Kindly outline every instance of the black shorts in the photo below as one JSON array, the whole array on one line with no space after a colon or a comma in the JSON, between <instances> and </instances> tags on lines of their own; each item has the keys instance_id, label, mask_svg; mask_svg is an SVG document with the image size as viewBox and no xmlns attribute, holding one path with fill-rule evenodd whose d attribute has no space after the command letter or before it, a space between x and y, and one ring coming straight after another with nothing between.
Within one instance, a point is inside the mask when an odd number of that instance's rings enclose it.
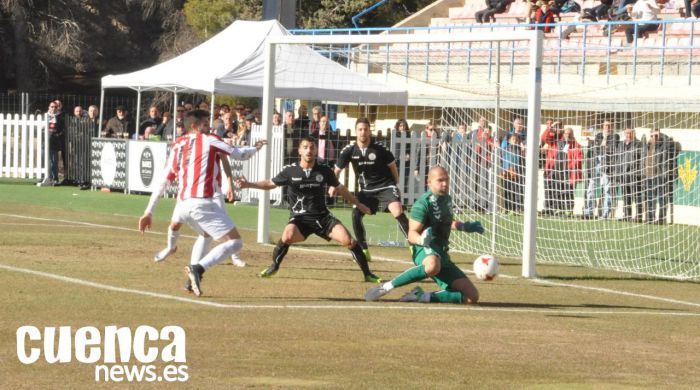
<instances>
[{"instance_id":1,"label":"black shorts","mask_svg":"<svg viewBox=\"0 0 700 390\"><path fill-rule=\"evenodd\" d=\"M377 213L378 211L385 212L388 210L388 204L395 202L401 202L401 196L397 186L391 186L376 190L364 190L360 192L357 197L359 202L367 206L373 214Z\"/></svg>"},{"instance_id":2,"label":"black shorts","mask_svg":"<svg viewBox=\"0 0 700 390\"><path fill-rule=\"evenodd\" d=\"M327 241L331 240L330 235L333 229L336 225L341 224L341 221L334 217L330 212L326 214L318 215L298 215L291 218L288 222L288 224L292 224L296 226L304 237L305 239L313 233Z\"/></svg>"}]
</instances>

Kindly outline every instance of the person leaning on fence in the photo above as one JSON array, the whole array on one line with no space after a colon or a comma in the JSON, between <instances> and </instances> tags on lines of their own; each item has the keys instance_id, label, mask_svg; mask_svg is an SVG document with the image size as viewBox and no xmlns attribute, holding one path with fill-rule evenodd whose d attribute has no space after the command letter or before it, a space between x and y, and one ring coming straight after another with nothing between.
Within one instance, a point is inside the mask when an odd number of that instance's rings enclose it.
<instances>
[{"instance_id":1,"label":"person leaning on fence","mask_svg":"<svg viewBox=\"0 0 700 390\"><path fill-rule=\"evenodd\" d=\"M337 152L338 148L337 141L331 128L329 120L327 116L323 116L319 118L317 131L313 133L310 138L317 142L317 163L327 165L332 168L333 168L337 159Z\"/></svg>"},{"instance_id":2,"label":"person leaning on fence","mask_svg":"<svg viewBox=\"0 0 700 390\"><path fill-rule=\"evenodd\" d=\"M164 112L161 121L157 126L154 134L162 140L166 140L167 136L172 136L173 132L173 120L171 112Z\"/></svg>"},{"instance_id":3,"label":"person leaning on fence","mask_svg":"<svg viewBox=\"0 0 700 390\"><path fill-rule=\"evenodd\" d=\"M79 105L74 107L73 114L74 117L80 119L86 116L86 114L82 106Z\"/></svg>"},{"instance_id":4,"label":"person leaning on fence","mask_svg":"<svg viewBox=\"0 0 700 390\"><path fill-rule=\"evenodd\" d=\"M299 143L302 137L302 131L300 127L297 127L297 123L294 118L294 112L291 110L286 110L284 116L283 130L285 139L285 165L297 161L298 157L297 151L298 149ZM287 188L283 187L283 191Z\"/></svg>"},{"instance_id":5,"label":"person leaning on fence","mask_svg":"<svg viewBox=\"0 0 700 390\"><path fill-rule=\"evenodd\" d=\"M642 222L643 210L644 189L643 182L643 147L642 142L635 138L635 129L627 127L624 132L624 139L620 145L620 164L618 164L619 173L622 183L622 192L624 208L624 220L629 221ZM632 209L633 203L636 207L636 212L634 218L632 214Z\"/></svg>"},{"instance_id":6,"label":"person leaning on fence","mask_svg":"<svg viewBox=\"0 0 700 390\"><path fill-rule=\"evenodd\" d=\"M237 131L237 124L233 121L234 114L230 112L225 112L221 117L221 122L217 128L215 129L215 133L218 137L223 138L231 138Z\"/></svg>"},{"instance_id":7,"label":"person leaning on fence","mask_svg":"<svg viewBox=\"0 0 700 390\"><path fill-rule=\"evenodd\" d=\"M107 138L130 138L134 131L127 117L127 111L125 107L121 105L116 107L116 115L110 119L108 121L100 136Z\"/></svg>"},{"instance_id":8,"label":"person leaning on fence","mask_svg":"<svg viewBox=\"0 0 700 390\"><path fill-rule=\"evenodd\" d=\"M489 122L483 115L479 120L479 127L471 133L471 139L473 151L470 162L473 168L472 171L474 179L473 185L474 187L474 210L480 212L485 212L491 209L492 200L491 185L493 179L492 164L492 155L494 147L494 140Z\"/></svg>"},{"instance_id":9,"label":"person leaning on fence","mask_svg":"<svg viewBox=\"0 0 700 390\"><path fill-rule=\"evenodd\" d=\"M504 149L508 146L510 135L516 134L520 137L520 141L523 142L527 139L527 131L524 126L522 118L517 117L513 121L513 125L511 129L507 134L501 141L501 148Z\"/></svg>"},{"instance_id":10,"label":"person leaning on fence","mask_svg":"<svg viewBox=\"0 0 700 390\"><path fill-rule=\"evenodd\" d=\"M656 127L651 133L647 142L644 160L644 172L646 192L646 223L663 224L667 224L667 210L673 189L673 183L675 176L675 170L676 148L674 140L661 132Z\"/></svg>"},{"instance_id":11,"label":"person leaning on fence","mask_svg":"<svg viewBox=\"0 0 700 390\"><path fill-rule=\"evenodd\" d=\"M48 110L46 115L49 138L49 165L50 165L48 185L59 185L59 163L58 154L61 153L64 167L65 167L65 119L63 114L58 109L57 101L53 101L48 105Z\"/></svg>"},{"instance_id":12,"label":"person leaning on fence","mask_svg":"<svg viewBox=\"0 0 700 390\"><path fill-rule=\"evenodd\" d=\"M574 205L574 191L577 184L582 178L583 151L581 146L575 139L572 128L568 127L563 130L562 136L558 139L550 149L546 163L546 169L550 169L553 188L553 200L552 205L555 213L559 215L572 216ZM559 130L562 126L556 121L553 126Z\"/></svg>"},{"instance_id":13,"label":"person leaning on fence","mask_svg":"<svg viewBox=\"0 0 700 390\"><path fill-rule=\"evenodd\" d=\"M302 104L302 105L299 106L298 111L298 118L295 120L294 127L301 130L306 130L309 128L309 124L310 120L308 116L308 111L306 106Z\"/></svg>"},{"instance_id":14,"label":"person leaning on fence","mask_svg":"<svg viewBox=\"0 0 700 390\"><path fill-rule=\"evenodd\" d=\"M397 144L397 165L400 171L403 163L403 169L401 173L404 178L404 185L403 192L408 193L410 173L410 162L411 156L410 143L406 144L405 153L402 155L399 154L401 150L400 148L400 144ZM410 140L411 136L410 127L405 119L398 119L394 126L396 137L396 139L403 139ZM401 162L398 160L404 160Z\"/></svg>"},{"instance_id":15,"label":"person leaning on fence","mask_svg":"<svg viewBox=\"0 0 700 390\"><path fill-rule=\"evenodd\" d=\"M588 185L585 200L585 206L583 214L584 219L590 219L594 218L593 210L596 206L598 198L597 191L599 187L602 189L603 203L602 212L602 218L608 218L612 212L613 200L613 188L615 176L615 167L617 159L617 149L619 142L619 135L614 133L611 121L605 120L603 124L603 131L597 134L594 140L590 141L587 154L587 161Z\"/></svg>"},{"instance_id":16,"label":"person leaning on fence","mask_svg":"<svg viewBox=\"0 0 700 390\"><path fill-rule=\"evenodd\" d=\"M556 122L552 119L546 120L546 127L541 136L540 145L540 164L543 170L544 182L544 194L545 198L543 215L554 215L556 211L555 203L558 203L558 197L556 193L557 189L555 185L555 175L554 170L558 153L559 140L563 137L563 129L560 122Z\"/></svg>"},{"instance_id":17,"label":"person leaning on fence","mask_svg":"<svg viewBox=\"0 0 700 390\"><path fill-rule=\"evenodd\" d=\"M426 125L424 130L421 135L421 137L424 141L426 145L422 148L419 146L418 152L415 156L420 164L421 156L422 154L425 158L424 160L425 172L423 177L420 177L420 167L417 163L414 173L414 178L423 184L427 183L427 172L433 164L431 164L431 160L437 160L437 158L441 144L441 133L434 120L430 120ZM430 147L432 143L434 147Z\"/></svg>"},{"instance_id":18,"label":"person leaning on fence","mask_svg":"<svg viewBox=\"0 0 700 390\"><path fill-rule=\"evenodd\" d=\"M508 135L507 144L503 149L501 174L504 181L505 200L504 204L506 212L522 213L523 209L524 179L524 165L522 140L518 132Z\"/></svg>"},{"instance_id":19,"label":"person leaning on fence","mask_svg":"<svg viewBox=\"0 0 700 390\"><path fill-rule=\"evenodd\" d=\"M317 137L316 133L319 131L321 118L323 115L323 111L321 106L314 106L312 109L312 116L310 121L308 125L308 134L306 135L313 137Z\"/></svg>"},{"instance_id":20,"label":"person leaning on fence","mask_svg":"<svg viewBox=\"0 0 700 390\"><path fill-rule=\"evenodd\" d=\"M155 106L150 106L148 116L139 126L138 139L149 139L145 133L145 132L148 127L152 127L154 129L150 132L152 133L162 121L159 115L159 109Z\"/></svg>"},{"instance_id":21,"label":"person leaning on fence","mask_svg":"<svg viewBox=\"0 0 700 390\"><path fill-rule=\"evenodd\" d=\"M475 16L477 23L484 23L495 22L495 15L505 13L508 9L513 0L487 0L485 1L487 8L476 12Z\"/></svg>"}]
</instances>

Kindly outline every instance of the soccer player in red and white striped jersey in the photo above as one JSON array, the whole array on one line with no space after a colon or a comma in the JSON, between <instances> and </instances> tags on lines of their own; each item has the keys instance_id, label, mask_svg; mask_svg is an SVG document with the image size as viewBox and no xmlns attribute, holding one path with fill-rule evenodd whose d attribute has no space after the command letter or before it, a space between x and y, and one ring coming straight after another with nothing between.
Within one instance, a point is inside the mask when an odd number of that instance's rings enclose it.
<instances>
[{"instance_id":1,"label":"soccer player in red and white striped jersey","mask_svg":"<svg viewBox=\"0 0 700 390\"><path fill-rule=\"evenodd\" d=\"M192 292L199 297L202 292L200 286L201 276L208 269L241 250L242 240L235 226L223 208L219 206L213 198L220 184L217 180L220 176L216 155L220 153L242 159L251 156L266 144L266 141L258 141L255 147L238 148L228 145L217 137L208 135L209 126L208 121L209 114L201 110L196 110L187 114L186 120L189 124L189 134L176 140L168 161L169 170L157 191L154 191L144 214L139 221L139 229L142 233L151 226L153 210L168 183L178 177L178 202L174 212L172 221L178 223L187 223L202 236L208 236L224 242L210 250L197 264L192 264L186 267L186 272L191 283Z\"/></svg>"}]
</instances>

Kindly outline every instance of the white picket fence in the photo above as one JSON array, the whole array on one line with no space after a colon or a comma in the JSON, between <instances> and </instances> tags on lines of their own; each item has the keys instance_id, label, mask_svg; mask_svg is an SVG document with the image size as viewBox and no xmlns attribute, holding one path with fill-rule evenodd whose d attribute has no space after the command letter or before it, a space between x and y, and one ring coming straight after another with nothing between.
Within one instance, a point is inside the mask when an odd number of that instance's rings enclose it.
<instances>
[{"instance_id":1,"label":"white picket fence","mask_svg":"<svg viewBox=\"0 0 700 390\"><path fill-rule=\"evenodd\" d=\"M48 152L45 127L46 119L44 115L38 115L0 114L0 177L6 177L32 179L38 179L47 176Z\"/></svg>"}]
</instances>

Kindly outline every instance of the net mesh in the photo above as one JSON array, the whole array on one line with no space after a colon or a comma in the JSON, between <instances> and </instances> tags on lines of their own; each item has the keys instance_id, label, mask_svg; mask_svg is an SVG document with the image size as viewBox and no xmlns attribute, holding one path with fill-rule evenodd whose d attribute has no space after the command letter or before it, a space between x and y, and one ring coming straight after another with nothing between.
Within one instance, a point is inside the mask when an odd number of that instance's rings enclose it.
<instances>
[{"instance_id":1,"label":"net mesh","mask_svg":"<svg viewBox=\"0 0 700 390\"><path fill-rule=\"evenodd\" d=\"M525 159L530 152L539 154L537 205L537 261L581 265L680 279L700 279L700 245L696 239L700 214L700 190L695 178L700 161L696 129L700 128L700 115L672 102L663 102L633 92L631 80L624 75L610 83L610 74L587 73L589 68L560 67L556 76L548 72L553 60L545 58L542 79L541 138L531 151L524 145L527 122L529 49L527 41L491 42L388 43L381 44L345 45L310 45L314 50L369 78L405 86L411 92L409 106L361 105L344 102L294 100L294 96L277 96L279 111L291 110L294 122L280 131L286 163L297 159L295 140L314 134L312 108L317 105L331 123L326 138L335 147L328 151L329 160L354 138L354 121L359 117L369 117L375 137L388 145L397 158L403 201L408 208L426 189L426 173L430 166L439 164L450 170L451 191L458 219L482 221L488 231L483 235L453 234L452 250L515 257L522 257ZM391 220L380 229L367 228L370 243L402 238ZM358 189L352 170L346 170L340 180L352 190ZM312 87L314 79L322 77L311 68L298 78ZM343 202L330 200L332 207L347 207ZM581 80L576 85L560 82L569 79ZM663 94L670 94L669 88L656 88ZM309 118L300 122L305 108ZM548 130L548 118L554 130ZM583 82L582 74L590 76Z\"/></svg>"}]
</instances>

